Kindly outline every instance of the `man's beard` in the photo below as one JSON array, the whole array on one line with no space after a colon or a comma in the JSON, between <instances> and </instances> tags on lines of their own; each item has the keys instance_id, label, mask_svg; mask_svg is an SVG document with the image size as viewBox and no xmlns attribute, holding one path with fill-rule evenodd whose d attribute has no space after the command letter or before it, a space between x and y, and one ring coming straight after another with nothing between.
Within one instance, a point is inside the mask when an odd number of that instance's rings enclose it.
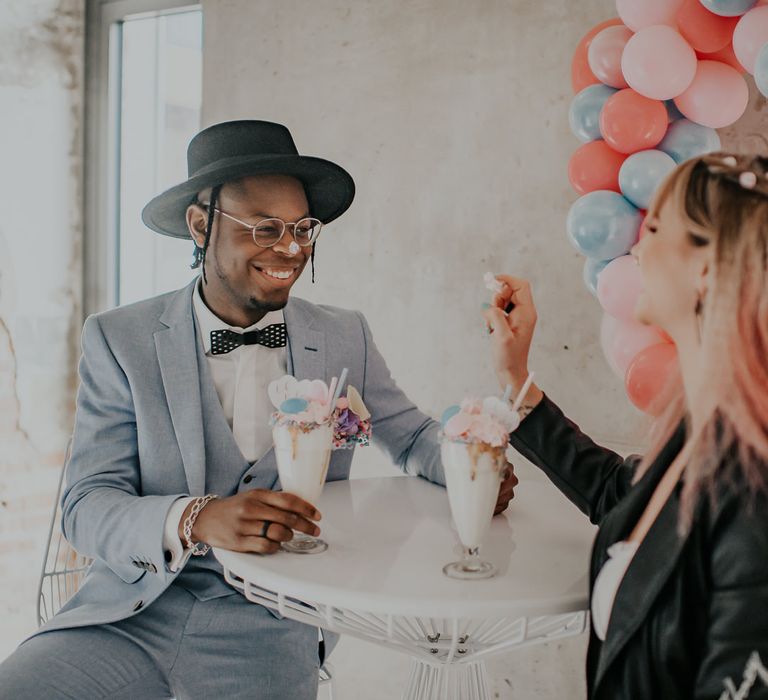
<instances>
[{"instance_id":1,"label":"man's beard","mask_svg":"<svg viewBox=\"0 0 768 700\"><path fill-rule=\"evenodd\" d=\"M251 296L248 300L248 308L253 311L265 315L270 312L281 310L287 305L288 299L277 301L264 301Z\"/></svg>"}]
</instances>

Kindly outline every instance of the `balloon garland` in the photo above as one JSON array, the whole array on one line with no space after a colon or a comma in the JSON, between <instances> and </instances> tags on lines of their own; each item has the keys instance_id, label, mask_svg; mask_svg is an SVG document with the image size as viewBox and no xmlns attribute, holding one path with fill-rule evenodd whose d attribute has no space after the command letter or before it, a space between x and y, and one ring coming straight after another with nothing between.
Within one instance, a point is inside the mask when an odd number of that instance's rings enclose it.
<instances>
[{"instance_id":1,"label":"balloon garland","mask_svg":"<svg viewBox=\"0 0 768 700\"><path fill-rule=\"evenodd\" d=\"M640 410L650 413L668 378L677 370L676 346L661 330L638 324L632 314L642 286L638 268L628 253L641 235L644 214L659 183L682 161L722 148L717 130L735 123L746 110L749 92L744 74L751 73L761 94L768 96L768 0L616 0L617 17L594 26L579 42L570 67L574 96L569 111L570 128L582 144L572 155L568 167L569 181L580 196L569 210L566 234L577 250L585 256L584 283L604 309L600 343L612 370L623 380L628 397Z\"/></svg>"}]
</instances>

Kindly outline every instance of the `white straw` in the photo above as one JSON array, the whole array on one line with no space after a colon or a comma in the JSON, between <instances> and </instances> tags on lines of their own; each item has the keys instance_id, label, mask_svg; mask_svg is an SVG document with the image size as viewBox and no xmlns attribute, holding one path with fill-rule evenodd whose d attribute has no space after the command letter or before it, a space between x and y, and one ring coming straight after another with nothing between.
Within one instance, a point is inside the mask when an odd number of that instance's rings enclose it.
<instances>
[{"instance_id":1,"label":"white straw","mask_svg":"<svg viewBox=\"0 0 768 700\"><path fill-rule=\"evenodd\" d=\"M346 381L348 373L348 368L343 368L341 375L336 385L332 396L330 413L332 413L336 406L336 402L340 396L344 385Z\"/></svg>"},{"instance_id":2,"label":"white straw","mask_svg":"<svg viewBox=\"0 0 768 700\"><path fill-rule=\"evenodd\" d=\"M534 372L530 372L523 386L517 396L513 404L512 409L513 411L517 411L520 407L533 381L535 373Z\"/></svg>"},{"instance_id":3,"label":"white straw","mask_svg":"<svg viewBox=\"0 0 768 700\"><path fill-rule=\"evenodd\" d=\"M513 388L511 384L507 384L506 388L503 395L502 400L505 404L506 403L510 400L512 391L513 391Z\"/></svg>"},{"instance_id":4,"label":"white straw","mask_svg":"<svg viewBox=\"0 0 768 700\"><path fill-rule=\"evenodd\" d=\"M334 376L331 381L329 386L328 393L330 397L335 396L335 393L338 381L338 378ZM332 397L329 403L329 407L328 416L332 414L335 408L335 399L334 401Z\"/></svg>"}]
</instances>

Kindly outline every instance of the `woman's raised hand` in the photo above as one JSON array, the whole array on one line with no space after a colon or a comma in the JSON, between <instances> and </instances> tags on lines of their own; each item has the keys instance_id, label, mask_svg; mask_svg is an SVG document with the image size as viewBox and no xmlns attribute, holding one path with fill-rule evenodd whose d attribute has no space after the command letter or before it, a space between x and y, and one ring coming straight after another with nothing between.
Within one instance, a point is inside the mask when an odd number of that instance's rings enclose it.
<instances>
[{"instance_id":1,"label":"woman's raised hand","mask_svg":"<svg viewBox=\"0 0 768 700\"><path fill-rule=\"evenodd\" d=\"M533 301L530 284L527 280L507 275L497 275L496 279L503 284L502 291L495 295L489 308L485 310L484 315L490 333L494 366L500 384L503 389L509 384L513 386L513 396L521 389L528 376L528 360L530 348L537 321L537 312ZM534 385L526 396L537 404L542 394Z\"/></svg>"}]
</instances>

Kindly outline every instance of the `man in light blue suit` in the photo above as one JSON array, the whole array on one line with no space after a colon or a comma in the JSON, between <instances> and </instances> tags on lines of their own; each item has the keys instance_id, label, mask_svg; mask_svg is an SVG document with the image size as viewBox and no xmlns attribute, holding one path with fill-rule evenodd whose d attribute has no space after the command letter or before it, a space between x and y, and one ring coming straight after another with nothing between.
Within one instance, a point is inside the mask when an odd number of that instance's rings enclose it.
<instances>
[{"instance_id":1,"label":"man in light blue suit","mask_svg":"<svg viewBox=\"0 0 768 700\"><path fill-rule=\"evenodd\" d=\"M361 314L289 298L289 291L313 256L319 230L350 207L354 194L353 180L341 167L324 160L299 155L286 127L266 122L242 121L214 125L194 137L188 152L189 180L154 198L143 211L144 222L158 233L195 240L195 264L203 275L182 290L90 317L84 325L75 429L62 504L64 534L78 551L95 559L78 593L43 628L0 665L0 700L132 698L307 700L317 697L318 630L280 617L246 600L226 584L209 545L269 555L297 530L317 535L320 515L312 505L280 490L269 428L268 383L288 372L300 379L328 379L348 367L350 383L360 389L372 415L374 439L404 471L444 484L437 442L438 424L418 410L395 384ZM350 472L352 451L334 452L327 479L346 479ZM508 505L516 480L511 471L501 487L497 513Z\"/></svg>"}]
</instances>

